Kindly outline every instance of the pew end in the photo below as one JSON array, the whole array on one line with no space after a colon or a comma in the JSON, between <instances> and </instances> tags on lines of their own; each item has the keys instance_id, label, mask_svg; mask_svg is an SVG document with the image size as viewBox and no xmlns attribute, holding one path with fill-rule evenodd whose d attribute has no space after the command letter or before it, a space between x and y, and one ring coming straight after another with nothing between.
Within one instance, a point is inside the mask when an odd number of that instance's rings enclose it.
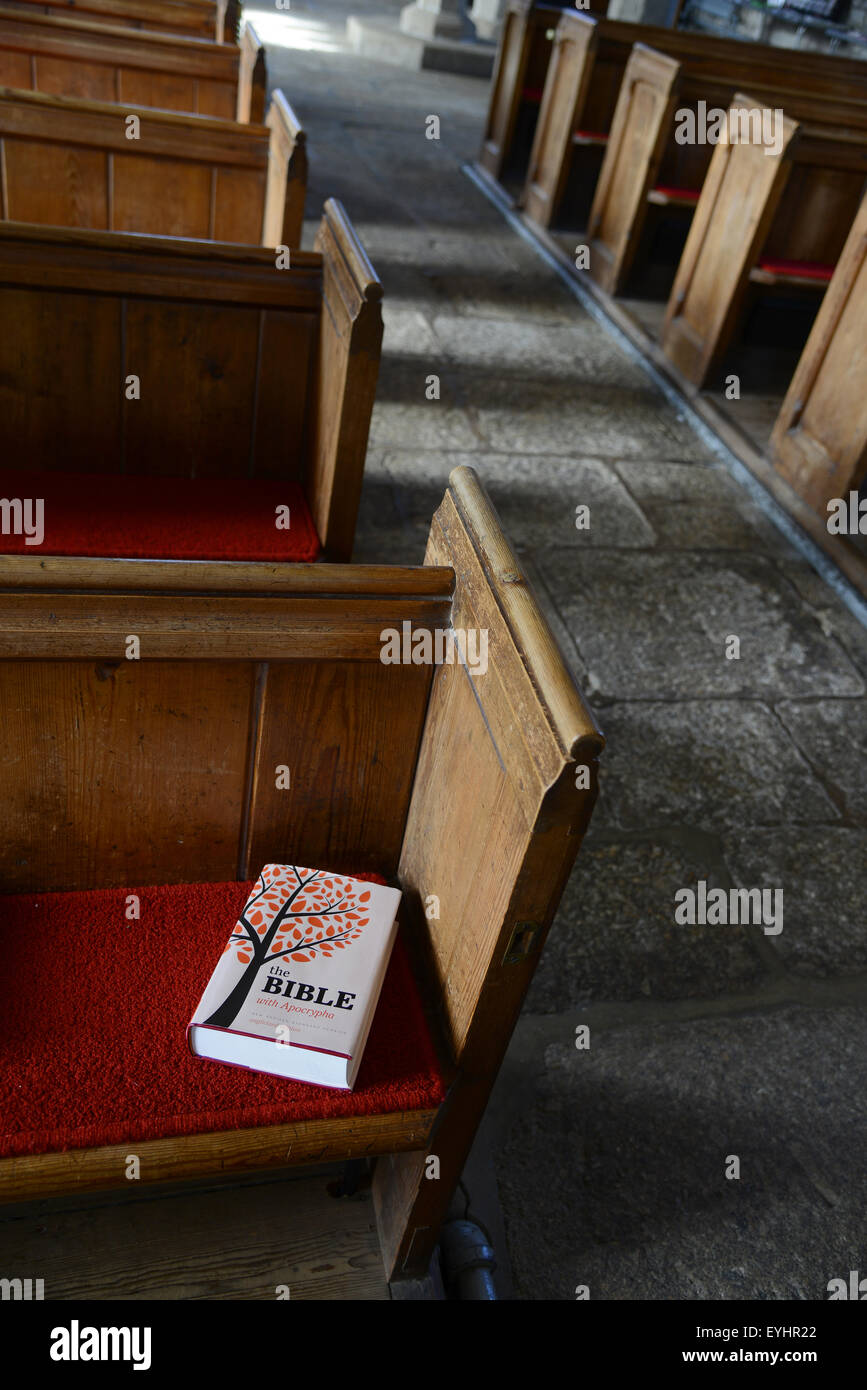
<instances>
[{"instance_id":1,"label":"pew end","mask_svg":"<svg viewBox=\"0 0 867 1390\"><path fill-rule=\"evenodd\" d=\"M701 387L724 355L748 291L750 271L759 259L792 167L785 152L796 145L801 132L798 123L784 116L778 153L761 144L719 142L715 147L671 291L660 338L662 350L681 375L694 386ZM760 103L745 94L738 94L729 109L729 120L733 112L754 110ZM746 229L746 235L735 235L735 227Z\"/></svg>"},{"instance_id":2,"label":"pew end","mask_svg":"<svg viewBox=\"0 0 867 1390\"><path fill-rule=\"evenodd\" d=\"M267 82L266 54L264 46L251 23L246 21L240 36L239 45L239 64L237 102L235 118L239 123L260 124L264 122Z\"/></svg>"},{"instance_id":3,"label":"pew end","mask_svg":"<svg viewBox=\"0 0 867 1390\"><path fill-rule=\"evenodd\" d=\"M442 666L435 676L400 862L400 877L424 945L427 977L435 982L437 1012L458 1070L428 1152L440 1158L441 1182L425 1180L425 1153L394 1154L377 1166L373 1193L388 1276L415 1277L425 1273L450 1194L457 1182L590 816L597 792L597 762L603 740L577 690L475 471L460 467L451 473L448 492L432 524L425 564L450 565L457 575L452 620L454 628L487 630L487 672L473 675L466 667ZM439 918L423 911L432 894L438 898ZM587 789L577 790L577 768L587 768Z\"/></svg>"},{"instance_id":4,"label":"pew end","mask_svg":"<svg viewBox=\"0 0 867 1390\"><path fill-rule=\"evenodd\" d=\"M867 475L867 375L863 348L865 316L867 312L867 199L862 201L774 426L768 452L776 470L827 524L833 499L849 500L851 492L857 493Z\"/></svg>"},{"instance_id":5,"label":"pew end","mask_svg":"<svg viewBox=\"0 0 867 1390\"><path fill-rule=\"evenodd\" d=\"M478 163L497 180L508 170L521 110L528 104L525 92L542 90L555 28L562 11L552 6L534 5L531 0L510 0L504 15L491 85L488 112Z\"/></svg>"},{"instance_id":6,"label":"pew end","mask_svg":"<svg viewBox=\"0 0 867 1390\"><path fill-rule=\"evenodd\" d=\"M607 138L605 133L580 131L590 86L593 62L598 46L598 25L592 17L564 12L558 20L525 182L520 201L527 216L542 227L549 227L554 220L562 202L570 174L569 151L571 147L603 147Z\"/></svg>"},{"instance_id":7,"label":"pew end","mask_svg":"<svg viewBox=\"0 0 867 1390\"><path fill-rule=\"evenodd\" d=\"M626 67L591 208L587 231L590 248L590 275L606 291L613 294L624 285L637 255L647 202L657 180L676 101L681 65L674 59L638 42L633 48Z\"/></svg>"},{"instance_id":8,"label":"pew end","mask_svg":"<svg viewBox=\"0 0 867 1390\"><path fill-rule=\"evenodd\" d=\"M383 333L382 285L339 200L328 199L313 247L324 258L323 309L320 320L315 422L310 441L306 482L308 502L326 558L336 561L350 560L360 499L370 421L374 405Z\"/></svg>"},{"instance_id":9,"label":"pew end","mask_svg":"<svg viewBox=\"0 0 867 1390\"><path fill-rule=\"evenodd\" d=\"M273 93L266 121L269 132L268 165L261 245L272 248L282 245L292 248L300 247L303 227L308 170L305 132L298 118L280 89Z\"/></svg>"}]
</instances>

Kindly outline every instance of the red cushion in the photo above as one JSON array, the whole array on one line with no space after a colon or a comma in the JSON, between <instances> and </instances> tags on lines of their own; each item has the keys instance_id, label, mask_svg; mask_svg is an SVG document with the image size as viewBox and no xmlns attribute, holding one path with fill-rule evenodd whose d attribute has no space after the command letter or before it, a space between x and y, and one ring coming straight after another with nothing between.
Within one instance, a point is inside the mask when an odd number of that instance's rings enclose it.
<instances>
[{"instance_id":1,"label":"red cushion","mask_svg":"<svg viewBox=\"0 0 867 1390\"><path fill-rule=\"evenodd\" d=\"M669 197L690 200L688 201L697 202L702 191L682 187L662 185L656 185L653 191Z\"/></svg>"},{"instance_id":2,"label":"red cushion","mask_svg":"<svg viewBox=\"0 0 867 1390\"><path fill-rule=\"evenodd\" d=\"M543 88L536 88L527 86L522 89L521 97L522 101L530 103L540 103L543 95Z\"/></svg>"},{"instance_id":3,"label":"red cushion","mask_svg":"<svg viewBox=\"0 0 867 1390\"><path fill-rule=\"evenodd\" d=\"M252 479L197 479L64 473L32 473L2 469L0 485L3 498L44 499L44 536L41 546L27 545L25 535L0 535L0 552L36 555L66 555L129 558L213 560L314 561L319 553L319 542L301 486L293 482ZM290 507L290 529L277 529L277 506Z\"/></svg>"},{"instance_id":4,"label":"red cushion","mask_svg":"<svg viewBox=\"0 0 867 1390\"><path fill-rule=\"evenodd\" d=\"M191 1056L184 1031L252 885L234 882L0 897L0 928L4 966L0 996L0 1156L48 1152L287 1122L436 1107L445 1091L404 945L398 936L354 1092L343 1092L259 1074ZM123 910L130 891L141 897L141 920L128 922Z\"/></svg>"},{"instance_id":5,"label":"red cushion","mask_svg":"<svg viewBox=\"0 0 867 1390\"><path fill-rule=\"evenodd\" d=\"M823 281L828 281L832 278L835 266L820 263L768 258L764 258L759 260L759 268L770 273L795 276Z\"/></svg>"},{"instance_id":6,"label":"red cushion","mask_svg":"<svg viewBox=\"0 0 867 1390\"><path fill-rule=\"evenodd\" d=\"M573 132L576 137L607 142L609 138L608 133L580 129Z\"/></svg>"}]
</instances>

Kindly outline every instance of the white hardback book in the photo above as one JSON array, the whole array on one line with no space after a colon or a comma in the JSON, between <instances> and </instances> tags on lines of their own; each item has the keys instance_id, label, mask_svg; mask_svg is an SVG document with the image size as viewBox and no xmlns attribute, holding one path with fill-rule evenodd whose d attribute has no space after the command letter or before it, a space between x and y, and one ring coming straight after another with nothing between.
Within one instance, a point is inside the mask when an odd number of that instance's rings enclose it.
<instances>
[{"instance_id":1,"label":"white hardback book","mask_svg":"<svg viewBox=\"0 0 867 1390\"><path fill-rule=\"evenodd\" d=\"M266 864L244 907L187 1029L189 1046L194 1055L315 1084L351 1090L354 1085L397 930L396 916L401 894L395 889L329 872L290 865Z\"/></svg>"}]
</instances>

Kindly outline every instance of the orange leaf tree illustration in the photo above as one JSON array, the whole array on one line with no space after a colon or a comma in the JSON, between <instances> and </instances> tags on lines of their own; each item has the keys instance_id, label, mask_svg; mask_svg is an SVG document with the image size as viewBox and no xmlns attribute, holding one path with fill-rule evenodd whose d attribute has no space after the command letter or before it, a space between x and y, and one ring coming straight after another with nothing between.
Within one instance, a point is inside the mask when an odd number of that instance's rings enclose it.
<instances>
[{"instance_id":1,"label":"orange leaf tree illustration","mask_svg":"<svg viewBox=\"0 0 867 1390\"><path fill-rule=\"evenodd\" d=\"M223 951L232 952L246 968L225 1000L206 1021L210 1026L230 1028L262 966L284 958L301 963L330 957L359 937L369 920L370 891L357 882L329 872L290 866L267 865L263 870Z\"/></svg>"}]
</instances>

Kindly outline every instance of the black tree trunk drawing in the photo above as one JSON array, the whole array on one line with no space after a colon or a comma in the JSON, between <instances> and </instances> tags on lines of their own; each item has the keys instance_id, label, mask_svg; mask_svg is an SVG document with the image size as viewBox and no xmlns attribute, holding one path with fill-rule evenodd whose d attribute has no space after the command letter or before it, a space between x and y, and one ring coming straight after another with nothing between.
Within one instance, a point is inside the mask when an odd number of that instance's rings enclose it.
<instances>
[{"instance_id":1,"label":"black tree trunk drawing","mask_svg":"<svg viewBox=\"0 0 867 1390\"><path fill-rule=\"evenodd\" d=\"M266 933L260 938L246 916L247 910L273 887L261 879L262 886L260 892L249 900L239 918L239 922L245 929L246 935L233 936L241 949L252 950L253 956L240 978L227 997L204 1022L205 1026L211 1026L228 1029L232 1026L263 964L277 961L294 952L315 948L320 943L300 942L281 951L271 953L271 947L287 916L324 918L340 913L346 905L344 901L320 911L292 914L291 909L298 895L319 876L321 871L317 871L303 881L293 866L297 885L275 915Z\"/></svg>"},{"instance_id":2,"label":"black tree trunk drawing","mask_svg":"<svg viewBox=\"0 0 867 1390\"><path fill-rule=\"evenodd\" d=\"M242 1006L258 972L263 963L263 959L255 955L243 973L238 982L224 1001L211 1015L205 1022L209 1025L222 1028L230 1028Z\"/></svg>"}]
</instances>

